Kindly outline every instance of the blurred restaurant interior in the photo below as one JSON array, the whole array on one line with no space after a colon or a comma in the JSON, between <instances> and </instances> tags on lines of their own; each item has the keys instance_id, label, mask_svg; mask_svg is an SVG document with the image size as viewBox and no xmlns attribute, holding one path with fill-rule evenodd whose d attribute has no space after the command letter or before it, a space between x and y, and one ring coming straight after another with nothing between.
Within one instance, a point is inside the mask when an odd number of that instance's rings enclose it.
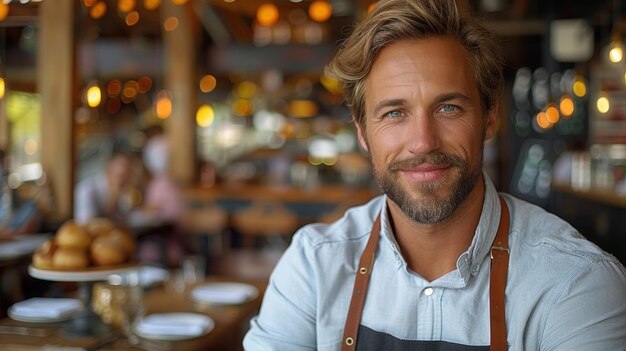
<instances>
[{"instance_id":1,"label":"blurred restaurant interior","mask_svg":"<svg viewBox=\"0 0 626 351\"><path fill-rule=\"evenodd\" d=\"M8 317L9 306L26 298L70 295L86 286L97 308L108 278L95 279L39 279L28 270L34 250L76 216L77 184L100 174L116 151L130 155L133 165L123 200L124 219L110 218L115 225L132 234L139 253L128 260L165 268L171 275L191 264L210 280L220 277L253 285L260 292L240 310L209 309L207 313L215 322L216 340L174 341L175 349L237 349L249 318L256 312L271 270L294 232L305 223L334 221L350 206L364 203L380 193L372 181L367 154L359 147L351 118L336 81L324 75L324 69L338 43L377 1L371 0L1 0L0 5L0 144L2 192L0 196L0 274L2 278L0 340L3 326L25 326ZM497 135L485 144L484 167L499 189L536 204L567 220L588 238L626 264L626 65L623 54L626 31L626 8L623 0L458 0L463 8L480 16L502 44L505 63L505 86L500 103L500 118ZM146 146L156 136L165 140L166 175L179 191L182 209L173 217L136 211L145 205L149 180L156 176L146 169ZM147 311L169 311L157 306L168 287L143 291ZM8 246L28 236L39 238L29 250ZM89 348L87 340L69 337L54 341ZM184 312L198 311L184 301L175 301ZM12 335L11 343L21 344L20 336Z\"/></svg>"}]
</instances>

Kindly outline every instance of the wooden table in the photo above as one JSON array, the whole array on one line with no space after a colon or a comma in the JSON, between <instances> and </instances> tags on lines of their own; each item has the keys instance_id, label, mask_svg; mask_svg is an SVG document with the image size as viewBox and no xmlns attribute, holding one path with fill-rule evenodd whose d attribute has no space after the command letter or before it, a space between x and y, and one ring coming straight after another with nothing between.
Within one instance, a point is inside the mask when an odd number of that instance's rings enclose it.
<instances>
[{"instance_id":1,"label":"wooden table","mask_svg":"<svg viewBox=\"0 0 626 351\"><path fill-rule=\"evenodd\" d=\"M249 319L257 313L266 287L266 281L253 281L220 277L210 277L205 281L235 281L248 283L257 287L260 292L259 296L250 302L241 305L227 306L212 306L195 304L188 298L188 294L173 294L162 287L157 287L145 293L144 302L147 313L179 312L192 312L206 314L214 320L215 326L213 330L204 336L188 340L171 342L171 350L181 351L210 350L242 350L241 343L243 334L247 328ZM115 344L99 346L100 338L95 337L71 340L63 336L61 323L40 324L20 322L6 318L0 321L0 326L24 326L47 330L49 335L44 337L38 337L18 335L0 334L0 350L20 350L24 351L37 350L43 350L51 346L74 347L73 351L88 350L110 350L133 351L142 349L135 347L121 347Z\"/></svg>"},{"instance_id":2,"label":"wooden table","mask_svg":"<svg viewBox=\"0 0 626 351\"><path fill-rule=\"evenodd\" d=\"M5 270L15 270L19 273L14 277L20 277L21 271L31 262L33 254L48 237L52 236L49 234L24 234L0 241L0 277L4 278L6 274ZM12 299L8 296L4 296L4 292L0 292L0 318L5 317L5 312ZM21 295L21 279L13 282L15 288Z\"/></svg>"}]
</instances>

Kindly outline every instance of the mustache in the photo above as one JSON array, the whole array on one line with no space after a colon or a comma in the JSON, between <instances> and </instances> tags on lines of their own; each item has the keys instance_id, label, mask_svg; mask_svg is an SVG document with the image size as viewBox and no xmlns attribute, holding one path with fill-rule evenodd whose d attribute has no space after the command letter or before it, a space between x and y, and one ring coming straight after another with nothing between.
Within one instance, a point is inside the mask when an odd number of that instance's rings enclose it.
<instances>
[{"instance_id":1,"label":"mustache","mask_svg":"<svg viewBox=\"0 0 626 351\"><path fill-rule=\"evenodd\" d=\"M441 166L464 168L466 168L466 162L461 157L454 155L446 154L442 152L435 152L422 155L417 155L413 157L392 162L388 168L392 171L398 171L409 168L415 168L423 164L431 164Z\"/></svg>"}]
</instances>

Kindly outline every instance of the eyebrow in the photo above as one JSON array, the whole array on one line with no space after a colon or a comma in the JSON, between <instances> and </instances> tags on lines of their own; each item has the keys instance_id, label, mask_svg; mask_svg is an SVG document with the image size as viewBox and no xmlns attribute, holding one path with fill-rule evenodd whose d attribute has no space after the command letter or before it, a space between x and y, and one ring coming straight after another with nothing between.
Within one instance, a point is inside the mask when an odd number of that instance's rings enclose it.
<instances>
[{"instance_id":1,"label":"eyebrow","mask_svg":"<svg viewBox=\"0 0 626 351\"><path fill-rule=\"evenodd\" d=\"M434 102L436 103L440 103L449 101L454 100L459 100L463 103L464 103L468 104L472 102L472 99L466 95L463 94L458 92L452 92L454 93L444 94L436 97Z\"/></svg>"},{"instance_id":2,"label":"eyebrow","mask_svg":"<svg viewBox=\"0 0 626 351\"><path fill-rule=\"evenodd\" d=\"M472 99L466 95L459 92L453 92L451 93L443 94L436 97L434 101L435 104L446 102L453 100L459 100L463 103L468 104L472 102ZM407 103L407 99L387 99L389 100L384 100L377 104L374 110L374 115L379 115L385 108L401 106Z\"/></svg>"}]
</instances>

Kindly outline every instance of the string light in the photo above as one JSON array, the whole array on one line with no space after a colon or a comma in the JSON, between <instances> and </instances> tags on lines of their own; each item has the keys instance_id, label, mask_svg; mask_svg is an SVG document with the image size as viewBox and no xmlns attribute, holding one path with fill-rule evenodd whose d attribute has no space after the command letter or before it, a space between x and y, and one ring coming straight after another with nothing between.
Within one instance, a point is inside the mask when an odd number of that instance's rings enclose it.
<instances>
[{"instance_id":1,"label":"string light","mask_svg":"<svg viewBox=\"0 0 626 351\"><path fill-rule=\"evenodd\" d=\"M2 78L0 78L0 99L4 98L6 86L5 88L5 80Z\"/></svg>"}]
</instances>

